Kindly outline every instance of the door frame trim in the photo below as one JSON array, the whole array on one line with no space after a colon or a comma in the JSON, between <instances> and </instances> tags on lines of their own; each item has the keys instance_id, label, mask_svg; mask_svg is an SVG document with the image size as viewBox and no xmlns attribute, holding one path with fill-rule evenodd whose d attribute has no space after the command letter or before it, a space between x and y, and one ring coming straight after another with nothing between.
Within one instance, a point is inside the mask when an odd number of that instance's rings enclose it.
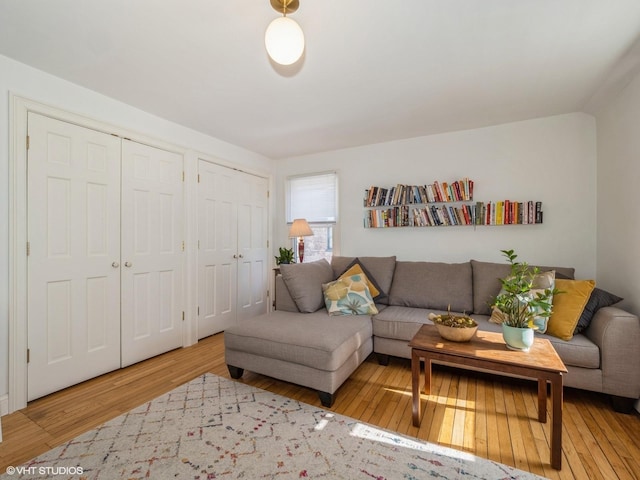
<instances>
[{"instance_id":1,"label":"door frame trim","mask_svg":"<svg viewBox=\"0 0 640 480\"><path fill-rule=\"evenodd\" d=\"M35 113L55 119L177 153L183 156L184 167L187 171L187 149L81 115L25 98L9 91L9 228L8 357L8 414L27 406L27 353L28 343L27 320L27 257L26 253L27 231L27 155L28 113ZM183 346L191 345L193 327L190 322L185 322L183 334ZM185 209L190 183L185 181L184 189L185 201ZM186 317L191 319L191 304L185 303ZM188 243L185 252L185 272L189 261L189 250ZM186 240L189 228L185 223L183 234ZM187 288L188 278L183 277L183 289Z\"/></svg>"}]
</instances>

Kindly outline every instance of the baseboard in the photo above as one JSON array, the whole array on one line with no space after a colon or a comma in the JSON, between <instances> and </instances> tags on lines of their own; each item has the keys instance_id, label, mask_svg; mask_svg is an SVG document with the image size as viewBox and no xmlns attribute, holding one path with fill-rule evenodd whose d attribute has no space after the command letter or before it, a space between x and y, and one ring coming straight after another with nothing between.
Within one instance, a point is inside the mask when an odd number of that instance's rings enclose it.
<instances>
[{"instance_id":1,"label":"baseboard","mask_svg":"<svg viewBox=\"0 0 640 480\"><path fill-rule=\"evenodd\" d=\"M640 399L639 399L635 402L634 406L636 410L637 410L639 414L640 412Z\"/></svg>"},{"instance_id":2,"label":"baseboard","mask_svg":"<svg viewBox=\"0 0 640 480\"><path fill-rule=\"evenodd\" d=\"M5 395L0 396L0 417L8 414L9 413L8 406L8 394L3 394Z\"/></svg>"},{"instance_id":3,"label":"baseboard","mask_svg":"<svg viewBox=\"0 0 640 480\"><path fill-rule=\"evenodd\" d=\"M1 396L0 397L0 417L1 417L8 414L8 395L6 394ZM0 420L0 444L2 441L2 425Z\"/></svg>"}]
</instances>

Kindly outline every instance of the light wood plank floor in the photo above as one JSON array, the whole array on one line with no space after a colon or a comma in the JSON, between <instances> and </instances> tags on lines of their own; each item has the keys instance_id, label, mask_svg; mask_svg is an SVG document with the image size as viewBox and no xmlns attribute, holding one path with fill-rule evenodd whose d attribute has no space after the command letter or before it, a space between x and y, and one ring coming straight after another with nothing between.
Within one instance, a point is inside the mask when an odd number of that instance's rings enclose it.
<instances>
[{"instance_id":1,"label":"light wood plank floor","mask_svg":"<svg viewBox=\"0 0 640 480\"><path fill-rule=\"evenodd\" d=\"M563 468L558 473L549 466L549 422L541 425L537 420L537 392L535 382L502 379L488 375L435 366L432 390L420 428L413 427L411 419L411 381L409 360L393 359L387 367L380 366L372 355L338 391L332 410L390 430L468 452L555 479L640 479L640 413L620 414L613 411L605 395L565 388L563 435ZM122 370L113 372L30 403L26 409L2 417L3 442L0 446L0 474L10 465L17 465L206 372L229 378L224 361L223 334L218 334L203 340L194 346L173 351ZM245 371L243 382L317 406L321 403L314 391Z\"/></svg>"}]
</instances>

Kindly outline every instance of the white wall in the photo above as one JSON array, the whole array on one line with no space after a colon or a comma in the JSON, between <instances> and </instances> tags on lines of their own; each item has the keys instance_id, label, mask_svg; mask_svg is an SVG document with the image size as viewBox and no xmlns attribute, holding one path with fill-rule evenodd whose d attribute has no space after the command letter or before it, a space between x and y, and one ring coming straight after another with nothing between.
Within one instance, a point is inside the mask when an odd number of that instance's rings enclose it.
<instances>
[{"instance_id":1,"label":"white wall","mask_svg":"<svg viewBox=\"0 0 640 480\"><path fill-rule=\"evenodd\" d=\"M638 211L640 200L640 192L638 188L640 181L640 75L636 75L617 97L611 100L596 114L598 153L597 186L598 204L597 257L598 285L603 288L625 298L620 305L636 315L640 315L640 282L637 277L640 270L640 226Z\"/></svg>"},{"instance_id":2,"label":"white wall","mask_svg":"<svg viewBox=\"0 0 640 480\"><path fill-rule=\"evenodd\" d=\"M9 137L9 92L14 94L109 124L194 151L186 154L187 161L196 162L196 152L201 152L226 162L231 163L255 172L269 174L273 167L272 161L262 156L165 120L12 60L4 56L0 56L0 229L0 409L4 395L8 392L8 233Z\"/></svg>"},{"instance_id":3,"label":"white wall","mask_svg":"<svg viewBox=\"0 0 640 480\"><path fill-rule=\"evenodd\" d=\"M586 114L574 113L484 128L430 136L323 153L278 161L276 179L277 200L274 238L275 248L288 243L284 212L284 180L289 175L334 169L339 172L341 247L341 255L397 255L398 259L461 262L471 258L489 261L503 261L499 250L514 248L522 261L548 265L575 266L578 278L594 278L596 271L596 135L594 118ZM397 183L418 184L455 180L465 176L475 180L474 200L539 200L543 202L544 224L532 226L500 226L374 229L363 229L363 191L371 185L392 186Z\"/></svg>"}]
</instances>

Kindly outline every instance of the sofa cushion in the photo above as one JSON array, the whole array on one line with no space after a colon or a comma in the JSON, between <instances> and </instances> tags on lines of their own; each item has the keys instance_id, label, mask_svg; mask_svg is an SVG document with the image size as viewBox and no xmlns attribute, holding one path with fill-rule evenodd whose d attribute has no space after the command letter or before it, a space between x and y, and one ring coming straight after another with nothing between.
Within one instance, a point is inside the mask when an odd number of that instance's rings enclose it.
<instances>
[{"instance_id":1,"label":"sofa cushion","mask_svg":"<svg viewBox=\"0 0 640 480\"><path fill-rule=\"evenodd\" d=\"M322 285L326 309L331 316L348 315L370 315L377 314L378 312L368 288L366 276L362 273L349 276L343 275L337 280Z\"/></svg>"},{"instance_id":2,"label":"sofa cushion","mask_svg":"<svg viewBox=\"0 0 640 480\"><path fill-rule=\"evenodd\" d=\"M280 270L284 282L300 312L311 313L316 311L325 306L322 285L333 280L333 271L330 264L326 260L322 259L314 262L295 264L280 264Z\"/></svg>"},{"instance_id":3,"label":"sofa cushion","mask_svg":"<svg viewBox=\"0 0 640 480\"><path fill-rule=\"evenodd\" d=\"M331 264L334 274L334 278L337 278L345 272L353 263L358 263L362 266L370 280L375 283L381 294L375 298L376 302L382 304L388 304L388 297L394 274L396 263L396 256L382 257L353 257L333 256Z\"/></svg>"},{"instance_id":4,"label":"sofa cushion","mask_svg":"<svg viewBox=\"0 0 640 480\"><path fill-rule=\"evenodd\" d=\"M553 311L549 320L547 333L567 341L571 339L577 324L595 286L595 281L591 280L572 280L556 279L556 287L562 292L555 296L553 306Z\"/></svg>"},{"instance_id":5,"label":"sofa cushion","mask_svg":"<svg viewBox=\"0 0 640 480\"><path fill-rule=\"evenodd\" d=\"M373 332L373 336L400 340L409 342L417 332L422 324L433 324L427 317L430 310L425 309L400 306L389 306L373 317L372 316Z\"/></svg>"},{"instance_id":6,"label":"sofa cushion","mask_svg":"<svg viewBox=\"0 0 640 480\"><path fill-rule=\"evenodd\" d=\"M370 340L372 333L371 319L367 316L331 317L324 310L309 314L303 314L292 312L278 311L239 321L237 324L227 329L224 334L225 348L307 366L326 371L335 371L365 343Z\"/></svg>"},{"instance_id":7,"label":"sofa cushion","mask_svg":"<svg viewBox=\"0 0 640 480\"><path fill-rule=\"evenodd\" d=\"M453 311L465 313L473 311L472 269L469 262L462 263L419 262L397 261L389 301L391 305L426 308L442 310L446 311L449 307Z\"/></svg>"},{"instance_id":8,"label":"sofa cushion","mask_svg":"<svg viewBox=\"0 0 640 480\"><path fill-rule=\"evenodd\" d=\"M473 275L473 314L491 315L491 307L501 288L500 279L508 276L511 272L511 268L509 264L505 263L483 262L475 260L471 260L471 264ZM566 267L552 267L540 266L537 268L541 271L555 270L558 278L558 273L567 278L574 279L575 269Z\"/></svg>"}]
</instances>

